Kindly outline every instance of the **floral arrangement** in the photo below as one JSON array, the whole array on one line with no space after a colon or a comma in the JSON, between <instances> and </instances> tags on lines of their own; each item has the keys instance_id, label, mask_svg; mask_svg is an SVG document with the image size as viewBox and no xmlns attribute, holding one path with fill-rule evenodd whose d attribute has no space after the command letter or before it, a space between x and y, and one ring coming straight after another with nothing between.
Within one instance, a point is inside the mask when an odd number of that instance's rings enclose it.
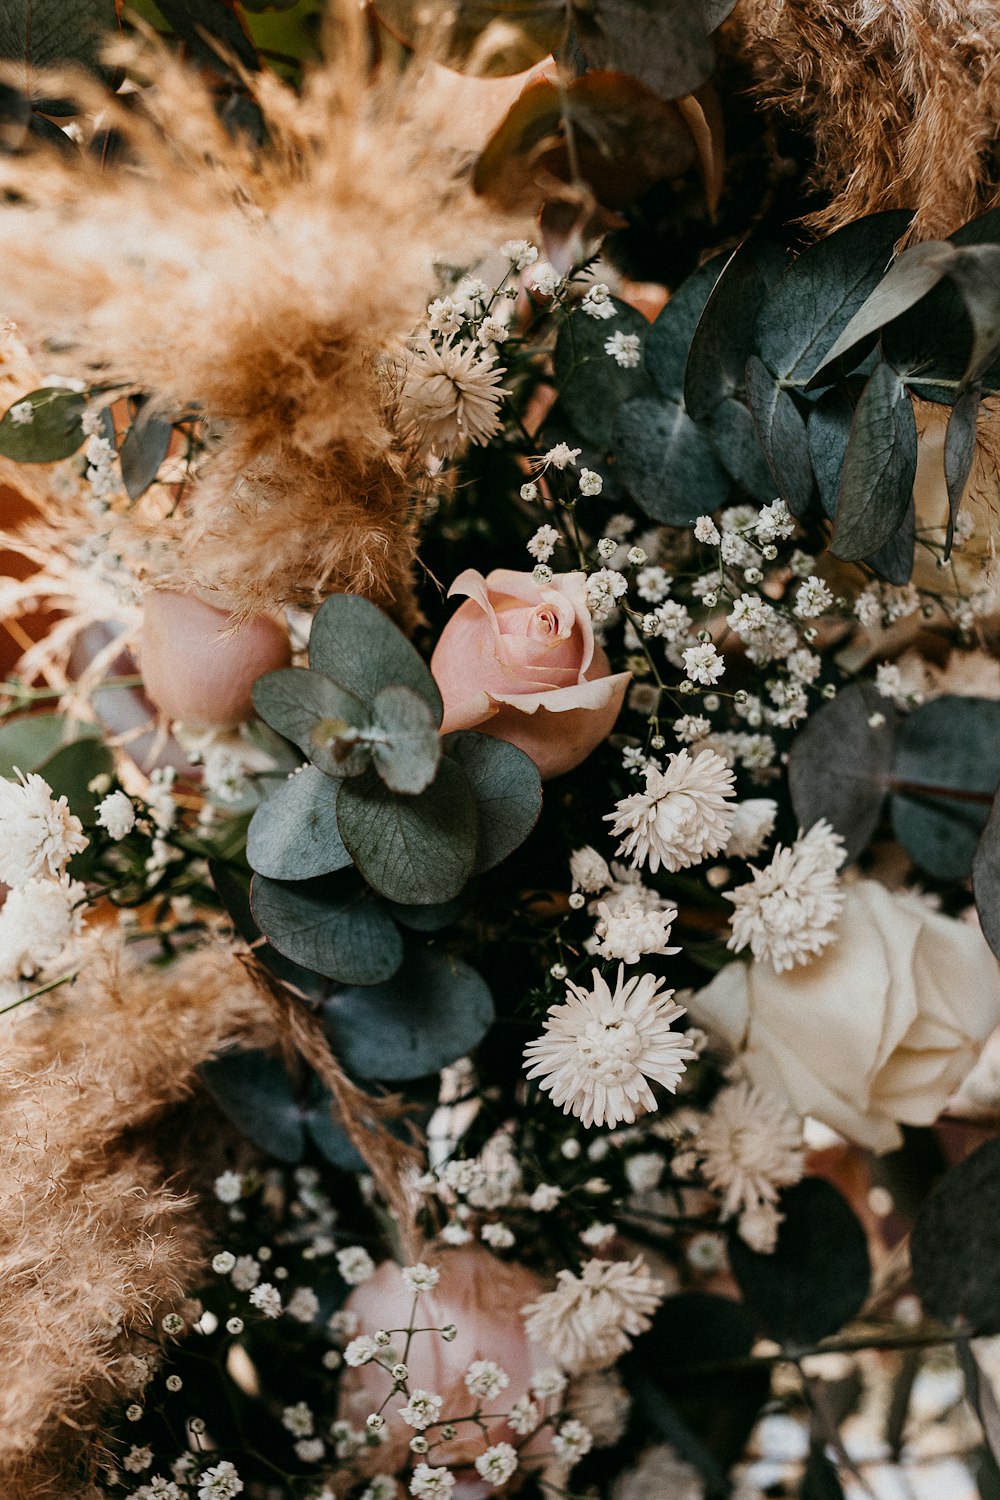
<instances>
[{"instance_id":1,"label":"floral arrangement","mask_svg":"<svg viewBox=\"0 0 1000 1500\"><path fill-rule=\"evenodd\" d=\"M856 1500L862 1496L971 1500L1000 1492L994 1204L1000 1194L1000 612L994 526L1000 482L1000 227L985 164L990 87L964 88L949 119L963 155L947 165L920 109L952 76L954 35L988 58L996 22L972 5L460 4L446 17L399 0L357 6L162 0L137 7L35 0L2 16L0 479L28 508L1 536L14 559L0 589L17 655L0 697L0 1332L0 1475L10 1500L479 1500L494 1493L567 1500ZM829 36L845 8L869 49L837 64ZM783 114L795 77L827 84ZM856 129L864 168L845 181L842 158Z\"/></svg>"}]
</instances>

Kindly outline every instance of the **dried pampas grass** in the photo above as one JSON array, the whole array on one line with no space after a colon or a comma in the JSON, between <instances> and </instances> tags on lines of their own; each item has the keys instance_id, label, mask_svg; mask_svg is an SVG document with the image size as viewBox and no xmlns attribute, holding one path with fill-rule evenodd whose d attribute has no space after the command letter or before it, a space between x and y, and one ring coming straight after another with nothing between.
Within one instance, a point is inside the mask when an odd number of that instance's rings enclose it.
<instances>
[{"instance_id":1,"label":"dried pampas grass","mask_svg":"<svg viewBox=\"0 0 1000 1500\"><path fill-rule=\"evenodd\" d=\"M815 138L818 182L833 198L805 222L827 233L857 217L892 208L914 208L913 238L943 237L968 220L1000 202L997 139L1000 116L1000 7L995 0L742 0L733 19L742 28L743 46L756 74L758 92L767 102L807 122Z\"/></svg>"},{"instance_id":2,"label":"dried pampas grass","mask_svg":"<svg viewBox=\"0 0 1000 1500\"><path fill-rule=\"evenodd\" d=\"M233 954L212 949L188 955L149 983L148 972L126 966L116 936L99 936L74 987L55 994L46 1008L6 1017L0 1065L0 1416L0 1491L6 1500L85 1495L104 1454L99 1422L104 1405L139 1393L148 1364L156 1360L159 1318L179 1307L203 1265L203 1232L182 1187L165 1185L165 1152L156 1131L166 1112L191 1090L196 1067L233 1037L274 1039L264 1011Z\"/></svg>"},{"instance_id":3,"label":"dried pampas grass","mask_svg":"<svg viewBox=\"0 0 1000 1500\"><path fill-rule=\"evenodd\" d=\"M412 499L419 465L393 429L400 349L433 289L435 260L461 247L468 258L482 210L473 207L454 153L439 144L410 102L421 81L366 78L360 12L345 4L338 11L330 62L308 76L300 97L269 73L247 79L263 118L267 144L260 150L219 123L208 87L162 48L124 49L131 74L148 80L139 100L105 95L91 79L49 78L45 86L57 94L71 90L103 128L118 131L125 150L115 167L46 150L0 160L0 191L10 195L0 214L0 316L14 319L29 343L59 350L59 368L123 391L147 391L169 415L201 411L212 419L212 448L192 491L172 516L161 503L133 509L134 524L157 537L148 572L162 584L211 591L222 606L244 614L289 603L311 606L332 589L362 592L383 602L405 601L413 555Z\"/></svg>"}]
</instances>

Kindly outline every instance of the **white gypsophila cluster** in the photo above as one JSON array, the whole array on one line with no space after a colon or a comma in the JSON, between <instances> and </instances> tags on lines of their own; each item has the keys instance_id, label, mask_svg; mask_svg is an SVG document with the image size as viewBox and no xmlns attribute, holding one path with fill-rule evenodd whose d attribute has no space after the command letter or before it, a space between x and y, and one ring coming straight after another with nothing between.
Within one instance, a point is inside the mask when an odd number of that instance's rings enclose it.
<instances>
[{"instance_id":1,"label":"white gypsophila cluster","mask_svg":"<svg viewBox=\"0 0 1000 1500\"><path fill-rule=\"evenodd\" d=\"M758 666L789 657L800 645L797 629L774 606L755 593L744 592L734 603L732 610L727 617L727 623L746 645L749 658Z\"/></svg>"},{"instance_id":2,"label":"white gypsophila cluster","mask_svg":"<svg viewBox=\"0 0 1000 1500\"><path fill-rule=\"evenodd\" d=\"M244 1490L244 1485L234 1465L228 1461L222 1461L217 1465L204 1470L197 1482L197 1493L200 1500L232 1500Z\"/></svg>"},{"instance_id":3,"label":"white gypsophila cluster","mask_svg":"<svg viewBox=\"0 0 1000 1500\"><path fill-rule=\"evenodd\" d=\"M506 241L500 248L502 255L511 262L512 268L519 272L536 263L539 251L531 242L525 239Z\"/></svg>"},{"instance_id":4,"label":"white gypsophila cluster","mask_svg":"<svg viewBox=\"0 0 1000 1500\"><path fill-rule=\"evenodd\" d=\"M593 1258L583 1265L579 1277L566 1268L558 1272L556 1287L522 1309L529 1339L545 1348L547 1354L573 1375L610 1366L630 1347L632 1339L649 1329L651 1319L667 1292L663 1282L650 1275L641 1256L630 1262L611 1262Z\"/></svg>"},{"instance_id":5,"label":"white gypsophila cluster","mask_svg":"<svg viewBox=\"0 0 1000 1500\"><path fill-rule=\"evenodd\" d=\"M915 613L920 609L921 601L918 589L911 583L899 586L882 583L872 583L858 595L854 605L855 615L864 628L875 630L892 624Z\"/></svg>"},{"instance_id":6,"label":"white gypsophila cluster","mask_svg":"<svg viewBox=\"0 0 1000 1500\"><path fill-rule=\"evenodd\" d=\"M92 490L95 501L104 508L119 493L121 486L119 475L116 468L118 454L114 444L96 430L92 430L84 449L87 462L86 478Z\"/></svg>"},{"instance_id":7,"label":"white gypsophila cluster","mask_svg":"<svg viewBox=\"0 0 1000 1500\"><path fill-rule=\"evenodd\" d=\"M836 939L835 924L844 902L838 872L846 857L844 842L825 820L820 820L806 833L801 833L792 847L777 846L770 864L762 869L752 868L752 881L723 894L733 903L732 934L727 945L737 953L749 946L756 962L770 962L777 973L808 962Z\"/></svg>"},{"instance_id":8,"label":"white gypsophila cluster","mask_svg":"<svg viewBox=\"0 0 1000 1500\"><path fill-rule=\"evenodd\" d=\"M364 1247L355 1245L346 1247L336 1252L337 1269L342 1279L349 1285L360 1285L374 1274L376 1268L373 1259Z\"/></svg>"},{"instance_id":9,"label":"white gypsophila cluster","mask_svg":"<svg viewBox=\"0 0 1000 1500\"><path fill-rule=\"evenodd\" d=\"M559 291L563 283L563 278L553 265L548 262L543 261L536 263L528 278L528 287L542 297L549 298L554 297Z\"/></svg>"},{"instance_id":10,"label":"white gypsophila cluster","mask_svg":"<svg viewBox=\"0 0 1000 1500\"><path fill-rule=\"evenodd\" d=\"M795 596L794 613L801 618L816 618L831 606L834 599L833 593L824 581L815 575L811 575L798 585Z\"/></svg>"},{"instance_id":11,"label":"white gypsophila cluster","mask_svg":"<svg viewBox=\"0 0 1000 1500\"><path fill-rule=\"evenodd\" d=\"M711 750L702 750L693 757L686 749L669 756L666 768L650 765L645 769L645 790L620 799L613 814L604 815L613 836L623 839L616 852L627 856L635 867L647 865L654 874L661 866L670 873L695 865L723 851L730 835L734 810L728 800L735 795L733 774L723 758Z\"/></svg>"},{"instance_id":12,"label":"white gypsophila cluster","mask_svg":"<svg viewBox=\"0 0 1000 1500\"><path fill-rule=\"evenodd\" d=\"M593 951L605 959L618 960L628 965L637 964L644 955L670 956L681 951L679 947L668 946L673 922L678 914L673 906L652 912L638 902L618 905L614 911L603 901L598 904L598 921L595 927L595 936L598 940Z\"/></svg>"},{"instance_id":13,"label":"white gypsophila cluster","mask_svg":"<svg viewBox=\"0 0 1000 1500\"><path fill-rule=\"evenodd\" d=\"M614 611L618 601L626 593L628 586L627 580L622 573L610 568L602 568L589 575L585 587L585 595L588 608L594 620L600 623L608 620Z\"/></svg>"},{"instance_id":14,"label":"white gypsophila cluster","mask_svg":"<svg viewBox=\"0 0 1000 1500\"><path fill-rule=\"evenodd\" d=\"M589 287L580 304L582 312L596 320L607 320L616 316L616 310L607 284L598 282L593 284Z\"/></svg>"},{"instance_id":15,"label":"white gypsophila cluster","mask_svg":"<svg viewBox=\"0 0 1000 1500\"><path fill-rule=\"evenodd\" d=\"M725 673L725 661L711 642L704 642L684 649L681 654L684 670L691 681L706 686L714 686Z\"/></svg>"},{"instance_id":16,"label":"white gypsophila cluster","mask_svg":"<svg viewBox=\"0 0 1000 1500\"><path fill-rule=\"evenodd\" d=\"M743 1080L723 1089L713 1101L700 1126L693 1147L698 1156L706 1183L722 1195L721 1213L724 1218L739 1216L742 1235L744 1216L754 1248L772 1250L780 1217L774 1207L780 1189L797 1183L803 1175L805 1160L801 1121L790 1112L784 1102Z\"/></svg>"},{"instance_id":17,"label":"white gypsophila cluster","mask_svg":"<svg viewBox=\"0 0 1000 1500\"><path fill-rule=\"evenodd\" d=\"M544 563L548 562L560 540L560 534L557 529L546 523L538 529L526 545L528 553L539 562Z\"/></svg>"},{"instance_id":18,"label":"white gypsophila cluster","mask_svg":"<svg viewBox=\"0 0 1000 1500\"><path fill-rule=\"evenodd\" d=\"M729 839L724 851L727 856L750 860L758 855L770 837L774 829L777 816L777 803L771 798L755 798L736 803Z\"/></svg>"},{"instance_id":19,"label":"white gypsophila cluster","mask_svg":"<svg viewBox=\"0 0 1000 1500\"><path fill-rule=\"evenodd\" d=\"M568 982L566 1003L550 1007L542 1036L528 1043L523 1054L529 1078L540 1079L539 1088L550 1093L554 1104L579 1117L585 1126L633 1123L638 1112L654 1111L657 1107L649 1079L674 1093L686 1061L694 1056L686 1036L670 1028L685 1010L672 1002L673 990L662 992L663 980L647 973L625 980L624 966L620 966L614 993L595 968L590 989Z\"/></svg>"}]
</instances>

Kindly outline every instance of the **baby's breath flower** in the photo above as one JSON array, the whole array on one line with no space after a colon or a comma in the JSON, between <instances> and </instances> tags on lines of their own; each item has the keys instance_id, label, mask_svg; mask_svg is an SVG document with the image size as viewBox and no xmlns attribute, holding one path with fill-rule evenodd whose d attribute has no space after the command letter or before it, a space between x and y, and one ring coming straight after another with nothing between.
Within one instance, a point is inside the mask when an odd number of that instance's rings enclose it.
<instances>
[{"instance_id":1,"label":"baby's breath flower","mask_svg":"<svg viewBox=\"0 0 1000 1500\"><path fill-rule=\"evenodd\" d=\"M113 840L118 841L127 836L134 826L136 818L135 809L130 798L120 789L104 797L97 807L96 818L98 825L104 828Z\"/></svg>"},{"instance_id":2,"label":"baby's breath flower","mask_svg":"<svg viewBox=\"0 0 1000 1500\"><path fill-rule=\"evenodd\" d=\"M697 541L707 545L718 546L721 540L720 534L710 515L701 515L694 525L694 535Z\"/></svg>"},{"instance_id":3,"label":"baby's breath flower","mask_svg":"<svg viewBox=\"0 0 1000 1500\"><path fill-rule=\"evenodd\" d=\"M439 1420L444 1399L438 1394L422 1389L416 1389L410 1393L408 1401L397 1413L405 1423L418 1431L422 1431Z\"/></svg>"},{"instance_id":4,"label":"baby's breath flower","mask_svg":"<svg viewBox=\"0 0 1000 1500\"><path fill-rule=\"evenodd\" d=\"M492 1360L476 1360L471 1363L465 1373L464 1380L465 1385L470 1394L482 1400L494 1400L509 1384L509 1376L505 1370Z\"/></svg>"},{"instance_id":5,"label":"baby's breath flower","mask_svg":"<svg viewBox=\"0 0 1000 1500\"><path fill-rule=\"evenodd\" d=\"M582 1423L574 1418L560 1426L552 1441L553 1450L564 1460L573 1463L590 1452L593 1446L593 1436L589 1429Z\"/></svg>"},{"instance_id":6,"label":"baby's breath flower","mask_svg":"<svg viewBox=\"0 0 1000 1500\"><path fill-rule=\"evenodd\" d=\"M403 1268L401 1275L404 1284L411 1292L418 1293L431 1290L438 1284L440 1278L440 1272L438 1268L429 1266L421 1261L412 1266Z\"/></svg>"},{"instance_id":7,"label":"baby's breath flower","mask_svg":"<svg viewBox=\"0 0 1000 1500\"><path fill-rule=\"evenodd\" d=\"M560 540L560 532L548 523L539 528L527 544L527 551L540 563L548 562Z\"/></svg>"},{"instance_id":8,"label":"baby's breath flower","mask_svg":"<svg viewBox=\"0 0 1000 1500\"><path fill-rule=\"evenodd\" d=\"M418 1500L447 1500L455 1486L455 1476L445 1467L431 1467L424 1462L415 1466L409 1487L410 1493Z\"/></svg>"},{"instance_id":9,"label":"baby's breath flower","mask_svg":"<svg viewBox=\"0 0 1000 1500\"><path fill-rule=\"evenodd\" d=\"M71 813L65 795L54 800L50 787L40 775L16 771L18 782L0 778L0 881L12 887L22 886L34 878L45 875L58 879L73 856L86 848L89 841L83 833L81 821Z\"/></svg>"},{"instance_id":10,"label":"baby's breath flower","mask_svg":"<svg viewBox=\"0 0 1000 1500\"><path fill-rule=\"evenodd\" d=\"M280 1317L282 1309L282 1302L280 1293L271 1283L260 1283L250 1292L250 1302L256 1308L267 1318L272 1319Z\"/></svg>"},{"instance_id":11,"label":"baby's breath flower","mask_svg":"<svg viewBox=\"0 0 1000 1500\"><path fill-rule=\"evenodd\" d=\"M541 296L546 298L555 296L559 290L563 280L558 271L550 263L542 261L537 264L529 277L528 283L530 288Z\"/></svg>"},{"instance_id":12,"label":"baby's breath flower","mask_svg":"<svg viewBox=\"0 0 1000 1500\"><path fill-rule=\"evenodd\" d=\"M375 1264L367 1250L356 1245L347 1247L336 1252L336 1259L338 1270L343 1280L349 1285L358 1285L369 1279L375 1273Z\"/></svg>"},{"instance_id":13,"label":"baby's breath flower","mask_svg":"<svg viewBox=\"0 0 1000 1500\"><path fill-rule=\"evenodd\" d=\"M475 1467L480 1476L495 1487L505 1484L518 1468L518 1458L516 1450L508 1443L500 1443L491 1446L475 1459Z\"/></svg>"},{"instance_id":14,"label":"baby's breath flower","mask_svg":"<svg viewBox=\"0 0 1000 1500\"><path fill-rule=\"evenodd\" d=\"M580 470L579 481L579 489L584 496L596 496L602 492L604 482L602 476L594 471L584 467Z\"/></svg>"},{"instance_id":15,"label":"baby's breath flower","mask_svg":"<svg viewBox=\"0 0 1000 1500\"><path fill-rule=\"evenodd\" d=\"M616 310L610 295L608 286L604 283L594 283L588 289L581 303L581 310L589 316L597 320L606 320L616 316Z\"/></svg>"},{"instance_id":16,"label":"baby's breath flower","mask_svg":"<svg viewBox=\"0 0 1000 1500\"><path fill-rule=\"evenodd\" d=\"M632 369L639 365L641 357L641 348L640 339L637 334L628 334L618 331L606 339L604 347L606 353L623 369Z\"/></svg>"},{"instance_id":17,"label":"baby's breath flower","mask_svg":"<svg viewBox=\"0 0 1000 1500\"><path fill-rule=\"evenodd\" d=\"M515 271L521 271L534 264L538 258L538 250L531 242L525 239L519 240L508 240L501 247L501 254L510 261Z\"/></svg>"}]
</instances>

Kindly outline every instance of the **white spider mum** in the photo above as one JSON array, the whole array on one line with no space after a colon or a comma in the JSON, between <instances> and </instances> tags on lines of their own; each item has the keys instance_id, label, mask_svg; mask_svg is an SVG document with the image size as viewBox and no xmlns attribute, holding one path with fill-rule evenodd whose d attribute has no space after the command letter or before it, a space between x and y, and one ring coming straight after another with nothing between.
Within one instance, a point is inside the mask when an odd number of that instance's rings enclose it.
<instances>
[{"instance_id":1,"label":"white spider mum","mask_svg":"<svg viewBox=\"0 0 1000 1500\"><path fill-rule=\"evenodd\" d=\"M423 446L443 456L457 453L468 441L484 445L500 428L499 410L505 391L499 386L505 371L474 345L447 343L439 346L425 339L412 352L406 372L401 395L402 412L419 433Z\"/></svg>"},{"instance_id":2,"label":"white spider mum","mask_svg":"<svg viewBox=\"0 0 1000 1500\"><path fill-rule=\"evenodd\" d=\"M19 887L38 876L45 875L58 879L72 856L86 848L88 843L79 819L71 813L65 795L53 800L50 787L40 775L18 773L19 782L0 779L0 880L11 887Z\"/></svg>"},{"instance_id":3,"label":"white spider mum","mask_svg":"<svg viewBox=\"0 0 1000 1500\"><path fill-rule=\"evenodd\" d=\"M696 1136L694 1148L701 1160L703 1176L710 1187L723 1194L721 1213L725 1218L775 1202L780 1189L800 1181L804 1171L804 1151L801 1122L792 1115L780 1099L757 1088L745 1080L724 1089L716 1096Z\"/></svg>"},{"instance_id":4,"label":"white spider mum","mask_svg":"<svg viewBox=\"0 0 1000 1500\"><path fill-rule=\"evenodd\" d=\"M614 813L605 816L615 837L623 837L616 853L627 855L634 867L647 863L654 874L661 866L670 873L694 865L724 849L729 839L735 808L725 800L735 795L733 772L722 757L707 748L693 756L685 749L670 755L665 771L650 765L645 772L645 790L620 799Z\"/></svg>"},{"instance_id":5,"label":"white spider mum","mask_svg":"<svg viewBox=\"0 0 1000 1500\"><path fill-rule=\"evenodd\" d=\"M664 981L648 973L625 980L624 967L620 965L614 994L595 968L591 990L569 982L566 1003L551 1007L542 1036L527 1044L524 1056L529 1078L538 1078L540 1089L551 1092L552 1102L580 1118L585 1126L633 1123L638 1114L658 1108L648 1080L652 1079L673 1093L684 1070L684 1061L696 1056L685 1034L671 1030L671 1024L686 1012L672 1001L673 991L660 992Z\"/></svg>"},{"instance_id":6,"label":"white spider mum","mask_svg":"<svg viewBox=\"0 0 1000 1500\"><path fill-rule=\"evenodd\" d=\"M611 1366L631 1345L632 1338L646 1331L667 1290L662 1282L649 1275L641 1256L631 1262L610 1262L593 1258L584 1265L579 1277L565 1268L557 1274L557 1287L522 1309L529 1340L543 1346L548 1356L573 1374Z\"/></svg>"},{"instance_id":7,"label":"white spider mum","mask_svg":"<svg viewBox=\"0 0 1000 1500\"><path fill-rule=\"evenodd\" d=\"M752 868L752 881L723 894L733 904L732 933L727 946L737 952L749 946L757 962L769 961L777 973L808 962L836 939L835 925L843 904L843 894L837 872L847 856L843 841L824 819L819 821L790 847L777 846L770 864L762 869Z\"/></svg>"}]
</instances>

